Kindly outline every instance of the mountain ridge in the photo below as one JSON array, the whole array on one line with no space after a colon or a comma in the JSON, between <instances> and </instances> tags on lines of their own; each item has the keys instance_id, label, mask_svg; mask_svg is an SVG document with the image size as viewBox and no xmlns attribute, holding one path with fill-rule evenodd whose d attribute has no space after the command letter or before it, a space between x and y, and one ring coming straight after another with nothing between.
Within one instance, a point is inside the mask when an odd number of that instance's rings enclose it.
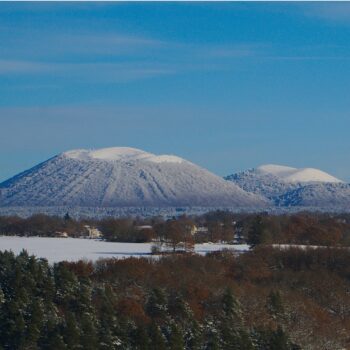
<instances>
[{"instance_id":1,"label":"mountain ridge","mask_svg":"<svg viewBox=\"0 0 350 350\"><path fill-rule=\"evenodd\" d=\"M123 147L114 147L95 150L73 150L62 153L42 163L7 180L0 184L1 195L0 200L0 206L58 206L67 205L82 206L111 207L188 206L219 206L251 207L264 208L268 203L263 197L246 192L234 184L226 181L222 178L180 157L168 155L157 155L133 148Z\"/></svg>"},{"instance_id":2,"label":"mountain ridge","mask_svg":"<svg viewBox=\"0 0 350 350\"><path fill-rule=\"evenodd\" d=\"M335 177L318 169L310 168L296 168L272 164L263 165L222 178L191 162L175 155L157 155L131 147L112 147L100 149L75 149L61 153L5 181L0 184L0 207L38 207L63 206L119 208L125 207L218 207L255 209L300 207L339 208L350 209L350 185Z\"/></svg>"}]
</instances>

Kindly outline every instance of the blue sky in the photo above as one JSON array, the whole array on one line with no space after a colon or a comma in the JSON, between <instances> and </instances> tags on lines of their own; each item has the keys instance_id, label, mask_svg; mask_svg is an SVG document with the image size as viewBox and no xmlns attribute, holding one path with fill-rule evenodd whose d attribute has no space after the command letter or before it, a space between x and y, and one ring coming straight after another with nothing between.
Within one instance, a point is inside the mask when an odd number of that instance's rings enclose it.
<instances>
[{"instance_id":1,"label":"blue sky","mask_svg":"<svg viewBox=\"0 0 350 350\"><path fill-rule=\"evenodd\" d=\"M222 176L268 162L299 167L316 167L350 181L350 165L348 153L350 146L350 3L33 3L0 3L0 181L65 150L76 148L96 148L114 146L130 146L156 153L177 154Z\"/></svg>"}]
</instances>

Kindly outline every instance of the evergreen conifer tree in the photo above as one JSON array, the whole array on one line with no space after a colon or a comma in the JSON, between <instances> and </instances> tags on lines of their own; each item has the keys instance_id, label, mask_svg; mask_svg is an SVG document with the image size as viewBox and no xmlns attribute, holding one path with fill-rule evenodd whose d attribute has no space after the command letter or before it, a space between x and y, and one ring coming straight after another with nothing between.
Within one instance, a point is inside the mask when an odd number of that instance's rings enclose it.
<instances>
[{"instance_id":1,"label":"evergreen conifer tree","mask_svg":"<svg viewBox=\"0 0 350 350\"><path fill-rule=\"evenodd\" d=\"M169 349L172 350L183 350L184 348L184 341L182 331L180 327L175 323L174 322L171 326L171 328L169 340Z\"/></svg>"},{"instance_id":2,"label":"evergreen conifer tree","mask_svg":"<svg viewBox=\"0 0 350 350\"><path fill-rule=\"evenodd\" d=\"M98 340L97 334L96 327L93 315L89 313L86 312L82 315L81 320L81 336L80 341L81 345L84 350L94 350L97 348Z\"/></svg>"},{"instance_id":3,"label":"evergreen conifer tree","mask_svg":"<svg viewBox=\"0 0 350 350\"><path fill-rule=\"evenodd\" d=\"M279 326L276 331L273 331L271 335L270 342L270 349L273 350L291 350L291 346L289 340L287 336L281 327Z\"/></svg>"},{"instance_id":4,"label":"evergreen conifer tree","mask_svg":"<svg viewBox=\"0 0 350 350\"><path fill-rule=\"evenodd\" d=\"M262 216L258 215L259 216L256 216L248 232L248 240L247 240L251 247L254 247L259 244L263 243L263 237L265 228L264 225Z\"/></svg>"},{"instance_id":5,"label":"evergreen conifer tree","mask_svg":"<svg viewBox=\"0 0 350 350\"><path fill-rule=\"evenodd\" d=\"M205 347L205 350L221 350L220 341L218 333L214 330L212 330L207 333L207 339Z\"/></svg>"},{"instance_id":6,"label":"evergreen conifer tree","mask_svg":"<svg viewBox=\"0 0 350 350\"><path fill-rule=\"evenodd\" d=\"M168 306L167 296L163 290L159 288L154 288L151 292L147 302L146 309L147 312L150 317L156 319L161 319L166 317L167 316Z\"/></svg>"},{"instance_id":7,"label":"evergreen conifer tree","mask_svg":"<svg viewBox=\"0 0 350 350\"><path fill-rule=\"evenodd\" d=\"M149 335L151 343L151 348L155 350L166 350L167 347L166 346L165 339L159 327L153 322L152 323L150 327Z\"/></svg>"},{"instance_id":8,"label":"evergreen conifer tree","mask_svg":"<svg viewBox=\"0 0 350 350\"><path fill-rule=\"evenodd\" d=\"M243 324L242 313L240 305L238 301L234 296L230 289L226 289L223 295L222 301L223 307L223 315L221 319L220 329L221 331L221 339L224 348L235 350L248 350L253 348L253 345L248 333L245 329Z\"/></svg>"},{"instance_id":9,"label":"evergreen conifer tree","mask_svg":"<svg viewBox=\"0 0 350 350\"><path fill-rule=\"evenodd\" d=\"M71 312L67 312L65 325L63 331L63 338L69 350L73 350L80 349L80 331L79 326L77 323L75 315Z\"/></svg>"},{"instance_id":10,"label":"evergreen conifer tree","mask_svg":"<svg viewBox=\"0 0 350 350\"><path fill-rule=\"evenodd\" d=\"M282 298L280 293L278 292L280 291L271 291L269 295L268 294L267 307L271 314L275 317L280 316L283 314L284 310Z\"/></svg>"},{"instance_id":11,"label":"evergreen conifer tree","mask_svg":"<svg viewBox=\"0 0 350 350\"><path fill-rule=\"evenodd\" d=\"M37 345L42 331L44 316L44 312L42 302L36 298L35 298L29 308L29 318L27 322L26 333L26 346L32 349L37 349Z\"/></svg>"},{"instance_id":12,"label":"evergreen conifer tree","mask_svg":"<svg viewBox=\"0 0 350 350\"><path fill-rule=\"evenodd\" d=\"M140 326L136 328L133 337L133 344L135 349L140 350L151 350L154 348L150 338L149 337L148 333L146 331L145 327L141 326Z\"/></svg>"},{"instance_id":13,"label":"evergreen conifer tree","mask_svg":"<svg viewBox=\"0 0 350 350\"><path fill-rule=\"evenodd\" d=\"M194 318L191 322L184 331L185 331L185 343L186 347L190 350L198 350L201 348L202 340L202 332L199 324Z\"/></svg>"}]
</instances>

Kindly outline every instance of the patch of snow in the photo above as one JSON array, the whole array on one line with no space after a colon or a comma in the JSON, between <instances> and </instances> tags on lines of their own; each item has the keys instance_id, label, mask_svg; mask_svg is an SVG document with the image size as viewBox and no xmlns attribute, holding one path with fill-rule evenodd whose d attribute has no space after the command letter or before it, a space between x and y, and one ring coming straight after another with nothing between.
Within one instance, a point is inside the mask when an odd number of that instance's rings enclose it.
<instances>
[{"instance_id":1,"label":"patch of snow","mask_svg":"<svg viewBox=\"0 0 350 350\"><path fill-rule=\"evenodd\" d=\"M127 160L125 161L132 160L136 160L146 158L152 156L152 154L133 148L125 147L112 147L110 148L106 148L95 150L89 150L81 149L68 151L62 154L64 156L75 159L83 160L96 159L108 161Z\"/></svg>"},{"instance_id":2,"label":"patch of snow","mask_svg":"<svg viewBox=\"0 0 350 350\"><path fill-rule=\"evenodd\" d=\"M302 250L315 249L332 249L349 250L349 248L347 247L326 246L315 245L311 245L293 244L272 244L271 246L274 248L281 249L279 250L298 249Z\"/></svg>"},{"instance_id":3,"label":"patch of snow","mask_svg":"<svg viewBox=\"0 0 350 350\"><path fill-rule=\"evenodd\" d=\"M170 155L161 155L159 156L153 156L146 159L147 160L156 163L168 162L171 163L181 163L185 160L181 158L176 156Z\"/></svg>"},{"instance_id":4,"label":"patch of snow","mask_svg":"<svg viewBox=\"0 0 350 350\"><path fill-rule=\"evenodd\" d=\"M331 183L343 183L343 181L334 177L334 176L320 170L312 168L306 168L304 169L300 169L294 173L289 175L284 178L284 181L289 182L293 182L308 183L312 182Z\"/></svg>"},{"instance_id":5,"label":"patch of snow","mask_svg":"<svg viewBox=\"0 0 350 350\"><path fill-rule=\"evenodd\" d=\"M285 182L290 182L294 183L297 182L301 183L310 182L319 182L340 183L344 182L342 180L338 179L331 175L318 169L310 168L302 168L300 169L284 166L269 164L260 166L256 169L257 173L264 174L269 174L277 177Z\"/></svg>"},{"instance_id":6,"label":"patch of snow","mask_svg":"<svg viewBox=\"0 0 350 350\"><path fill-rule=\"evenodd\" d=\"M68 151L63 153L62 155L69 158L81 160L86 161L93 159L101 160L106 161L132 161L145 160L150 161L156 163L168 162L173 163L180 163L184 161L182 158L176 156L168 155L157 155L137 149L128 147L113 147L109 148L105 148L96 150L90 150L80 149Z\"/></svg>"},{"instance_id":7,"label":"patch of snow","mask_svg":"<svg viewBox=\"0 0 350 350\"><path fill-rule=\"evenodd\" d=\"M20 253L23 249L27 250L29 254L34 255L40 258L45 258L51 263L62 261L77 261L83 259L95 261L101 258L116 258L118 259L132 257L157 257L151 254L152 243L131 243L109 242L87 239L61 238L27 237L0 236L0 251L11 250L16 254ZM209 252L218 251L225 249L235 250L233 251L241 252L249 250L249 245L209 244L198 244L194 247L196 253L203 255Z\"/></svg>"}]
</instances>

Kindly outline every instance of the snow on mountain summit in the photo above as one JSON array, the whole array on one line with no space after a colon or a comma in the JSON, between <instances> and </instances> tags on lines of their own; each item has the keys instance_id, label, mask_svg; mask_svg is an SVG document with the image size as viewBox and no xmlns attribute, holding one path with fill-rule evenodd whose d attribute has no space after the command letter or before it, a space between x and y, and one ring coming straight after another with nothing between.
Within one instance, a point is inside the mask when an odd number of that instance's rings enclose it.
<instances>
[{"instance_id":1,"label":"snow on mountain summit","mask_svg":"<svg viewBox=\"0 0 350 350\"><path fill-rule=\"evenodd\" d=\"M176 207L181 206L214 207L260 208L267 206L267 201L260 196L245 192L236 185L225 180L194 164L176 156L166 155L157 155L133 148L123 147L114 147L95 150L78 149L62 153L0 184L0 206L67 206L94 207Z\"/></svg>"},{"instance_id":2,"label":"snow on mountain summit","mask_svg":"<svg viewBox=\"0 0 350 350\"><path fill-rule=\"evenodd\" d=\"M164 162L169 162L180 163L185 160L179 157L171 155L162 155L158 156L135 148L125 147L113 147L109 148L105 148L96 150L90 150L80 149L68 151L63 153L62 155L69 158L81 160L85 161L93 159L97 159L107 161L131 161L144 160L153 162L157 163Z\"/></svg>"},{"instance_id":3,"label":"snow on mountain summit","mask_svg":"<svg viewBox=\"0 0 350 350\"><path fill-rule=\"evenodd\" d=\"M257 167L256 171L261 174L269 174L277 177L281 180L285 182L289 182L293 183L297 182L302 183L307 182L311 183L314 182L339 183L344 182L329 174L318 169L310 168L301 168L301 169L290 167L278 165L269 164Z\"/></svg>"}]
</instances>

